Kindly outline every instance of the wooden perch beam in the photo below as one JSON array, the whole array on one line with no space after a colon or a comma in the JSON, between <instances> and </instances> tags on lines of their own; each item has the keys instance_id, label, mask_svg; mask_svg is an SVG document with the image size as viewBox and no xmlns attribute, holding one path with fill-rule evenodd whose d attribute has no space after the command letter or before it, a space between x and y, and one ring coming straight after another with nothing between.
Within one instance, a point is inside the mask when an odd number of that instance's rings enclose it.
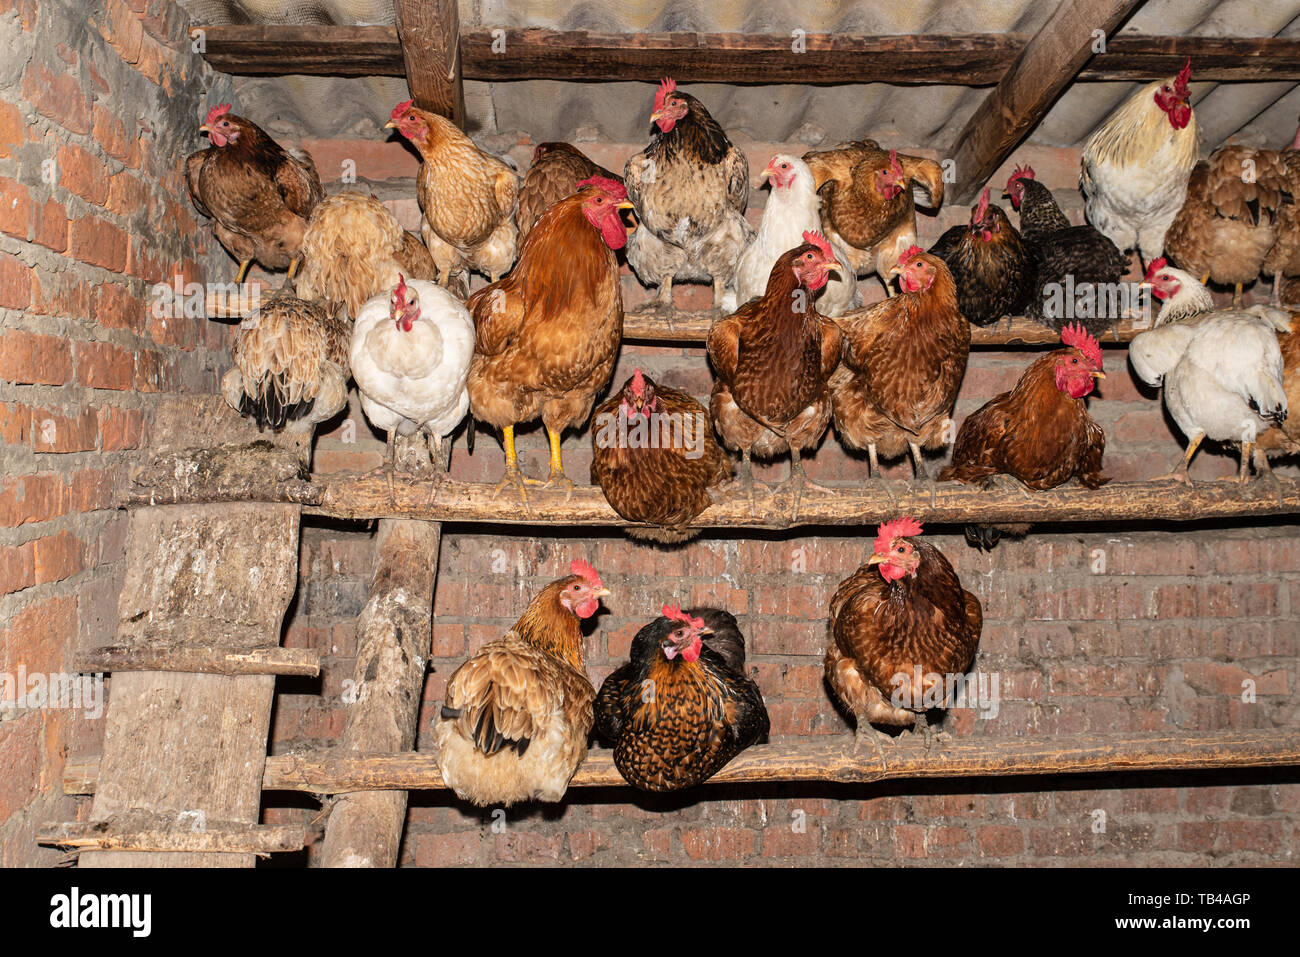
<instances>
[{"instance_id":1,"label":"wooden perch beam","mask_svg":"<svg viewBox=\"0 0 1300 957\"><path fill-rule=\"evenodd\" d=\"M759 485L752 508L748 496L732 492L699 516L693 525L704 528L770 528L872 524L905 513L920 521L941 524L1188 521L1300 513L1300 483L1258 481L1242 486L1234 482L1199 483L1190 487L1171 482L1112 483L1092 491L1075 485L1037 493L1019 489L983 489L957 484L882 480L844 486L828 491L806 489L796 515L785 490ZM621 526L629 524L610 508L599 487L577 486L568 498L561 490L530 489L527 508L506 490L496 496L495 485L444 480L436 487L428 480L398 473L391 485L385 476L338 473L283 485L265 480L262 470L249 471L242 485L227 475L215 486L182 467L187 453L163 458L137 472L121 503L124 507L246 501L295 502L307 513L347 519L395 518L512 525Z\"/></svg>"},{"instance_id":2,"label":"wooden perch beam","mask_svg":"<svg viewBox=\"0 0 1300 957\"><path fill-rule=\"evenodd\" d=\"M791 782L865 783L889 779L943 779L1013 775L1019 776L1299 766L1300 734L1282 729L1256 729L1240 731L1175 731L1125 735L1024 738L959 738L931 752L911 740L884 745L884 768L869 745L855 753L853 737L759 745L742 753L707 783L712 784ZM445 790L434 753L409 753L356 756L325 750L268 757L263 789L329 794L377 790ZM626 786L607 749L592 751L570 784L577 788ZM93 793L97 766L92 760L68 765L64 779L65 794Z\"/></svg>"},{"instance_id":3,"label":"wooden perch beam","mask_svg":"<svg viewBox=\"0 0 1300 957\"><path fill-rule=\"evenodd\" d=\"M261 648L238 653L218 647L174 646L147 647L114 645L105 646L77 655L74 659L74 670L85 673L152 671L221 675L270 675L317 676L320 670L320 653L311 649Z\"/></svg>"},{"instance_id":4,"label":"wooden perch beam","mask_svg":"<svg viewBox=\"0 0 1300 957\"><path fill-rule=\"evenodd\" d=\"M162 853L219 853L267 855L271 853L298 851L306 845L306 830L300 826L263 826L232 823L202 823L187 819L151 827L147 823L128 819L98 822L70 822L43 826L38 830L36 843L95 851L128 851Z\"/></svg>"},{"instance_id":5,"label":"wooden perch beam","mask_svg":"<svg viewBox=\"0 0 1300 957\"><path fill-rule=\"evenodd\" d=\"M465 106L461 71L459 14L457 0L396 0L395 9L402 60L411 95L418 107L443 115L459 126L464 126Z\"/></svg>"},{"instance_id":6,"label":"wooden perch beam","mask_svg":"<svg viewBox=\"0 0 1300 957\"><path fill-rule=\"evenodd\" d=\"M805 52L795 54L790 34L608 33L568 32L543 29L506 30L495 38L491 29L460 30L461 75L472 80L552 79L597 81L642 80L671 74L680 83L715 82L737 84L787 83L812 84L886 83L991 86L999 83L1031 38L1022 34L904 35L871 37L808 33L803 39ZM297 26L223 25L192 28L191 36L203 35L205 59L218 71L240 75L407 76L397 29L391 26ZM1300 80L1300 40L1289 38L1170 37L1128 34L1111 38L1104 53L1092 55L1075 79L1091 81L1146 80L1176 75L1188 55L1193 57L1198 81Z\"/></svg>"},{"instance_id":7,"label":"wooden perch beam","mask_svg":"<svg viewBox=\"0 0 1300 957\"><path fill-rule=\"evenodd\" d=\"M1107 37L1143 0L1062 0L1056 10L1009 67L997 86L991 91L969 119L950 152L958 181L951 201L959 205L969 204L995 171L1029 132L1036 127L1065 86L1073 80L1091 56L1095 30L1102 30Z\"/></svg>"}]
</instances>

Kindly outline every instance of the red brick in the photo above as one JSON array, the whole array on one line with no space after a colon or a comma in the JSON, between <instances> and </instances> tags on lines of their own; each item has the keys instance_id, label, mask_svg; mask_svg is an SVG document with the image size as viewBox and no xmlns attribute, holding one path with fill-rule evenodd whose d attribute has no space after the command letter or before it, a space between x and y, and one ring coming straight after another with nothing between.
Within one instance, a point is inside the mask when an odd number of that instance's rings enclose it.
<instances>
[{"instance_id":1,"label":"red brick","mask_svg":"<svg viewBox=\"0 0 1300 957\"><path fill-rule=\"evenodd\" d=\"M40 746L42 717L39 713L30 713L0 724L0 767L5 767L5 773L0 776L0 820L7 820L24 807L37 795L39 789L42 751Z\"/></svg>"},{"instance_id":2,"label":"red brick","mask_svg":"<svg viewBox=\"0 0 1300 957\"><path fill-rule=\"evenodd\" d=\"M14 149L25 141L27 125L23 121L18 109L12 103L0 102L0 158L7 158L13 155Z\"/></svg>"},{"instance_id":3,"label":"red brick","mask_svg":"<svg viewBox=\"0 0 1300 957\"><path fill-rule=\"evenodd\" d=\"M69 499L68 489L59 476L52 473L40 473L31 475L11 477L0 483L0 527L14 527L33 522L42 522L66 513L68 509Z\"/></svg>"},{"instance_id":4,"label":"red brick","mask_svg":"<svg viewBox=\"0 0 1300 957\"><path fill-rule=\"evenodd\" d=\"M421 833L408 836L408 840L413 846L408 853L416 865L422 867L441 867L470 865L476 861L481 839L479 832L467 830L446 834L435 834Z\"/></svg>"},{"instance_id":5,"label":"red brick","mask_svg":"<svg viewBox=\"0 0 1300 957\"><path fill-rule=\"evenodd\" d=\"M33 58L29 63L24 73L22 85L23 96L30 102L40 114L52 120L71 132L85 134L91 131L89 111L86 98L74 75L69 72L54 73L37 59Z\"/></svg>"},{"instance_id":6,"label":"red brick","mask_svg":"<svg viewBox=\"0 0 1300 957\"><path fill-rule=\"evenodd\" d=\"M666 861L671 858L671 843L673 831L669 828L647 829L642 834L642 845L646 854L653 860Z\"/></svg>"},{"instance_id":7,"label":"red brick","mask_svg":"<svg viewBox=\"0 0 1300 957\"><path fill-rule=\"evenodd\" d=\"M56 155L59 185L71 191L94 205L104 205L109 193L109 182L102 161L80 147L73 145L64 145L59 147Z\"/></svg>"},{"instance_id":8,"label":"red brick","mask_svg":"<svg viewBox=\"0 0 1300 957\"><path fill-rule=\"evenodd\" d=\"M126 268L127 272L152 284L162 282L166 277L162 261L147 248L151 242L142 236L136 235L131 239Z\"/></svg>"},{"instance_id":9,"label":"red brick","mask_svg":"<svg viewBox=\"0 0 1300 957\"><path fill-rule=\"evenodd\" d=\"M1022 853L1024 848L1024 838L1019 828L999 825L990 825L977 828L976 839L981 857L1007 858L1016 856Z\"/></svg>"},{"instance_id":10,"label":"red brick","mask_svg":"<svg viewBox=\"0 0 1300 957\"><path fill-rule=\"evenodd\" d=\"M35 205L26 186L18 181L7 177L0 177L0 208L5 214L0 220L0 231L15 238L26 241L29 237L31 226L34 220Z\"/></svg>"},{"instance_id":11,"label":"red brick","mask_svg":"<svg viewBox=\"0 0 1300 957\"><path fill-rule=\"evenodd\" d=\"M161 352L150 350L141 350L137 356L134 381L134 386L137 391L147 393L176 391L179 375L179 368L176 359Z\"/></svg>"},{"instance_id":12,"label":"red brick","mask_svg":"<svg viewBox=\"0 0 1300 957\"><path fill-rule=\"evenodd\" d=\"M601 831L588 830L586 831L569 833L569 848L570 858L575 861L582 861L591 857L599 851L610 846L607 835Z\"/></svg>"},{"instance_id":13,"label":"red brick","mask_svg":"<svg viewBox=\"0 0 1300 957\"><path fill-rule=\"evenodd\" d=\"M0 255L0 308L24 309L28 307L31 299L30 271L20 261L9 255ZM0 363L0 375L8 376L8 366Z\"/></svg>"},{"instance_id":14,"label":"red brick","mask_svg":"<svg viewBox=\"0 0 1300 957\"><path fill-rule=\"evenodd\" d=\"M143 28L139 19L119 0L106 0L106 4L95 19L95 25L101 34L109 43L124 62L134 65L140 60L143 35Z\"/></svg>"},{"instance_id":15,"label":"red brick","mask_svg":"<svg viewBox=\"0 0 1300 957\"><path fill-rule=\"evenodd\" d=\"M83 469L70 476L69 497L69 508L80 513L96 511L107 508L112 504L113 494L113 485L111 473L107 470Z\"/></svg>"},{"instance_id":16,"label":"red brick","mask_svg":"<svg viewBox=\"0 0 1300 957\"><path fill-rule=\"evenodd\" d=\"M121 120L104 108L96 106L94 110L94 122L93 137L104 150L116 159L134 168L139 165L139 151L135 139L128 134L127 129Z\"/></svg>"},{"instance_id":17,"label":"red brick","mask_svg":"<svg viewBox=\"0 0 1300 957\"><path fill-rule=\"evenodd\" d=\"M33 450L42 453L63 453L95 450L97 445L98 433L97 415L93 409L86 408L75 414L70 415L35 407L32 411L31 437Z\"/></svg>"},{"instance_id":18,"label":"red brick","mask_svg":"<svg viewBox=\"0 0 1300 957\"><path fill-rule=\"evenodd\" d=\"M141 448L144 434L144 418L141 410L131 409L124 409L114 406L103 406L98 414L102 451L116 451Z\"/></svg>"},{"instance_id":19,"label":"red brick","mask_svg":"<svg viewBox=\"0 0 1300 957\"><path fill-rule=\"evenodd\" d=\"M68 247L70 224L65 206L57 201L49 200L39 206L34 212L34 234L33 241L55 252L63 253Z\"/></svg>"},{"instance_id":20,"label":"red brick","mask_svg":"<svg viewBox=\"0 0 1300 957\"><path fill-rule=\"evenodd\" d=\"M95 288L72 275L72 270L65 270L59 273L42 275L32 271L32 313L69 318L90 318Z\"/></svg>"},{"instance_id":21,"label":"red brick","mask_svg":"<svg viewBox=\"0 0 1300 957\"><path fill-rule=\"evenodd\" d=\"M0 337L0 375L10 382L20 384L62 385L70 379L72 370L71 350L67 341L59 337L33 334L18 330L10 330Z\"/></svg>"},{"instance_id":22,"label":"red brick","mask_svg":"<svg viewBox=\"0 0 1300 957\"><path fill-rule=\"evenodd\" d=\"M29 542L19 546L0 547L0 594L8 594L31 587L36 583L35 562L35 545Z\"/></svg>"},{"instance_id":23,"label":"red brick","mask_svg":"<svg viewBox=\"0 0 1300 957\"><path fill-rule=\"evenodd\" d=\"M4 647L7 672L13 674L21 664L30 673L56 673L67 669L66 651L76 637L77 625L76 598L61 597L28 604L10 619L0 633L0 647Z\"/></svg>"},{"instance_id":24,"label":"red brick","mask_svg":"<svg viewBox=\"0 0 1300 957\"><path fill-rule=\"evenodd\" d=\"M137 333L143 329L149 309L147 301L137 295L129 288L118 284L106 283L98 287L93 318L101 325L110 328L122 329Z\"/></svg>"},{"instance_id":25,"label":"red brick","mask_svg":"<svg viewBox=\"0 0 1300 957\"><path fill-rule=\"evenodd\" d=\"M128 173L122 172L112 177L109 183L106 205L109 211L125 217L133 216L145 208L149 198L147 189L141 181Z\"/></svg>"},{"instance_id":26,"label":"red brick","mask_svg":"<svg viewBox=\"0 0 1300 957\"><path fill-rule=\"evenodd\" d=\"M119 391L132 389L136 357L130 352L110 343L90 342L78 342L76 349L77 376L80 383L91 388L100 388Z\"/></svg>"},{"instance_id":27,"label":"red brick","mask_svg":"<svg viewBox=\"0 0 1300 957\"><path fill-rule=\"evenodd\" d=\"M65 530L53 535L35 541L34 567L37 584L61 581L83 571L88 565L88 543Z\"/></svg>"},{"instance_id":28,"label":"red brick","mask_svg":"<svg viewBox=\"0 0 1300 957\"><path fill-rule=\"evenodd\" d=\"M685 829L681 830L681 839L684 850L692 860L737 860L747 858L755 853L756 834L753 830L717 827Z\"/></svg>"},{"instance_id":29,"label":"red brick","mask_svg":"<svg viewBox=\"0 0 1300 957\"><path fill-rule=\"evenodd\" d=\"M69 252L80 261L99 266L114 272L123 272L127 263L128 238L125 232L113 224L96 216L89 214L82 218L71 221L69 227Z\"/></svg>"},{"instance_id":30,"label":"red brick","mask_svg":"<svg viewBox=\"0 0 1300 957\"><path fill-rule=\"evenodd\" d=\"M0 441L11 446L28 446L31 420L31 410L29 406L19 403L0 404Z\"/></svg>"}]
</instances>

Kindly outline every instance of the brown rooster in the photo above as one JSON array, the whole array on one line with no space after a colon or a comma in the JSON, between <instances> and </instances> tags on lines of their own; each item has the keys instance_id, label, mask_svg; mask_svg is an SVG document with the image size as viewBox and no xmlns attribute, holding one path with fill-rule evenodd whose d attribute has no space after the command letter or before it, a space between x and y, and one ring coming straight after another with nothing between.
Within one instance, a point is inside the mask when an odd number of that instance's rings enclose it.
<instances>
[{"instance_id":1,"label":"brown rooster","mask_svg":"<svg viewBox=\"0 0 1300 957\"><path fill-rule=\"evenodd\" d=\"M347 404L351 324L329 315L321 305L282 292L262 301L258 310L242 320L232 353L236 365L222 378L222 393L231 408L253 418L260 429L272 431L310 432L316 424L332 417Z\"/></svg>"},{"instance_id":2,"label":"brown rooster","mask_svg":"<svg viewBox=\"0 0 1300 957\"><path fill-rule=\"evenodd\" d=\"M1287 177L1287 168L1278 151L1231 145L1216 150L1207 161L1198 162L1190 175L1185 203L1165 234L1165 251L1179 266L1202 279L1234 287L1233 308L1239 308L1242 286L1257 279L1276 237L1275 223Z\"/></svg>"},{"instance_id":3,"label":"brown rooster","mask_svg":"<svg viewBox=\"0 0 1300 957\"><path fill-rule=\"evenodd\" d=\"M312 158L304 151L288 152L248 119L231 113L229 102L211 108L198 131L208 134L213 146L188 156L185 166L187 188L194 207L213 220L214 233L224 248L241 263L235 282L242 283L253 261L269 269L289 269L292 278L308 217L324 193Z\"/></svg>"},{"instance_id":4,"label":"brown rooster","mask_svg":"<svg viewBox=\"0 0 1300 957\"><path fill-rule=\"evenodd\" d=\"M653 792L674 791L699 785L725 766L733 757L765 736L771 726L758 686L744 674L745 640L733 615L718 609L687 609L665 605L659 618L643 627L633 639L629 662L612 673L602 685L595 703L596 730L614 746L614 763L622 775L634 787Z\"/></svg>"},{"instance_id":5,"label":"brown rooster","mask_svg":"<svg viewBox=\"0 0 1300 957\"><path fill-rule=\"evenodd\" d=\"M953 278L943 261L914 247L909 248L892 271L900 277L901 293L857 314L840 320L845 339L844 362L831 379L835 426L841 439L848 447L868 450L871 476L879 476L879 459L901 456L911 449L914 476L926 477L921 449L945 446L950 441L951 415L966 367L971 339L970 325L959 310Z\"/></svg>"},{"instance_id":6,"label":"brown rooster","mask_svg":"<svg viewBox=\"0 0 1300 957\"><path fill-rule=\"evenodd\" d=\"M628 527L627 532L634 537L667 544L683 542L694 536L687 524L712 503L708 490L728 481L732 475L731 461L717 443L707 411L691 395L656 383L637 369L620 390L597 408L592 420L592 481L600 487L614 510L627 520L651 523L652 528Z\"/></svg>"},{"instance_id":7,"label":"brown rooster","mask_svg":"<svg viewBox=\"0 0 1300 957\"><path fill-rule=\"evenodd\" d=\"M535 149L532 162L519 189L517 214L518 242L521 246L537 220L549 205L572 194L577 188L577 183L596 177L622 183L622 178L592 161L577 148L565 142L540 143Z\"/></svg>"},{"instance_id":8,"label":"brown rooster","mask_svg":"<svg viewBox=\"0 0 1300 957\"><path fill-rule=\"evenodd\" d=\"M488 644L458 668L448 680L446 697L433 727L443 779L461 799L483 806L534 800L553 802L561 800L573 775L585 757L596 691L586 675L580 619L589 619L597 612L601 597L609 594L595 570L584 560L573 561L570 575L549 584L536 596L508 634Z\"/></svg>"},{"instance_id":9,"label":"brown rooster","mask_svg":"<svg viewBox=\"0 0 1300 957\"><path fill-rule=\"evenodd\" d=\"M715 308L721 308L725 294L724 286L733 279L740 255L754 234L744 217L750 185L747 158L729 140L724 131L696 98L678 90L673 80L665 78L658 89L650 120L655 126L649 146L626 162L623 178L641 224L628 242L627 261L642 283L658 286L658 296L649 309L672 310L672 286L675 278L713 282Z\"/></svg>"},{"instance_id":10,"label":"brown rooster","mask_svg":"<svg viewBox=\"0 0 1300 957\"><path fill-rule=\"evenodd\" d=\"M630 207L621 184L598 178L581 183L576 193L550 206L534 226L514 270L506 278L479 289L467 302L476 326L476 347L468 382L472 416L503 431L507 471L497 489L513 483L525 503L527 481L519 470L514 443L514 425L542 418L551 447L549 485L573 486L562 470L561 431L586 423L596 394L605 387L613 370L621 340L623 316L618 264L613 251L625 246L627 234L619 210Z\"/></svg>"},{"instance_id":11,"label":"brown rooster","mask_svg":"<svg viewBox=\"0 0 1300 957\"><path fill-rule=\"evenodd\" d=\"M800 461L801 452L814 448L824 435L832 413L827 381L840 359L842 339L838 325L816 312L813 294L827 283L828 274L841 268L823 235L805 231L803 244L783 254L772 268L764 295L745 304L733 314L712 324L706 346L716 377L709 406L717 432L725 446L742 452L744 468L743 482L753 496L752 457L768 459L789 451L792 458L790 481L795 512L806 480Z\"/></svg>"},{"instance_id":12,"label":"brown rooster","mask_svg":"<svg viewBox=\"0 0 1300 957\"><path fill-rule=\"evenodd\" d=\"M1257 470L1262 475L1272 474L1268 461L1270 457L1282 458L1300 455L1300 414L1291 414L1258 436L1253 460ZM1300 409L1300 311L1290 310L1290 333L1278 332L1277 336L1283 359L1283 388L1289 409Z\"/></svg>"},{"instance_id":13,"label":"brown rooster","mask_svg":"<svg viewBox=\"0 0 1300 957\"><path fill-rule=\"evenodd\" d=\"M388 292L398 284L399 278L436 280L437 269L428 251L417 237L403 229L390 211L376 199L356 191L347 191L326 198L314 209L302 242L303 265L297 281L297 292L305 298L322 300L332 308L343 306L349 319L356 320L363 304L376 295Z\"/></svg>"},{"instance_id":14,"label":"brown rooster","mask_svg":"<svg viewBox=\"0 0 1300 957\"><path fill-rule=\"evenodd\" d=\"M992 399L964 420L955 440L952 462L939 472L939 480L988 486L995 475L1011 475L1032 490L1051 489L1077 477L1085 488L1098 488L1110 480L1100 473L1105 446L1105 432L1089 414L1084 398L1093 392L1096 380L1105 378L1101 345L1079 325L1062 329L1061 337L1065 347L1039 357L1025 371L1014 388ZM997 528L973 526L967 528L968 539L984 549L995 545L1000 532L1022 534L1028 526Z\"/></svg>"},{"instance_id":15,"label":"brown rooster","mask_svg":"<svg viewBox=\"0 0 1300 957\"><path fill-rule=\"evenodd\" d=\"M1300 301L1294 294L1283 298L1284 279L1300 276L1300 130L1298 130L1291 146L1281 151L1280 156L1285 169L1284 198L1276 213L1276 233L1275 240L1266 257L1262 269L1264 274L1273 276L1272 301L1273 306L1280 306L1283 301L1292 302Z\"/></svg>"},{"instance_id":16,"label":"brown rooster","mask_svg":"<svg viewBox=\"0 0 1300 957\"><path fill-rule=\"evenodd\" d=\"M946 686L947 677L963 674L974 661L982 628L982 608L976 596L963 588L949 561L936 547L915 538L923 527L908 516L880 525L871 558L839 586L830 604L830 641L825 660L825 678L840 702L856 716L859 743L869 730L883 760L876 724L913 727L920 721L930 744L929 704Z\"/></svg>"},{"instance_id":17,"label":"brown rooster","mask_svg":"<svg viewBox=\"0 0 1300 957\"><path fill-rule=\"evenodd\" d=\"M508 271L516 258L517 234L514 218L519 178L506 164L479 149L454 123L442 116L414 107L411 100L395 106L388 124L414 144L422 160L417 182L417 195L423 215L422 236L438 268L440 284L448 285L452 275L473 269L486 275L492 283Z\"/></svg>"},{"instance_id":18,"label":"brown rooster","mask_svg":"<svg viewBox=\"0 0 1300 957\"><path fill-rule=\"evenodd\" d=\"M936 162L882 149L875 141L869 139L826 151L809 152L802 157L813 172L815 184L823 198L823 224L829 241L849 247L850 265L858 276L875 271L891 296L890 276L903 251L916 244L916 219L912 186L920 186L928 195L932 209L941 205L944 191L942 167Z\"/></svg>"},{"instance_id":19,"label":"brown rooster","mask_svg":"<svg viewBox=\"0 0 1300 957\"><path fill-rule=\"evenodd\" d=\"M1034 249L1011 224L1000 206L989 203L990 191L985 188L977 205L973 208L969 226L954 226L944 233L929 252L945 261L957 286L959 308L968 321L981 326L992 324L1003 317L1023 314L1034 291L1034 279L1038 271L1038 257Z\"/></svg>"}]
</instances>

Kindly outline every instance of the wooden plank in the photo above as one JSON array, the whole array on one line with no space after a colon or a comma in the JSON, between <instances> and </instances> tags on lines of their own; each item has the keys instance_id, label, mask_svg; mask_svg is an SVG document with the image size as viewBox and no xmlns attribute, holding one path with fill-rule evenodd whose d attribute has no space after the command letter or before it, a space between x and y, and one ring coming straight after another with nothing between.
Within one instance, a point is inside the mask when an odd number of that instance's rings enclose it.
<instances>
[{"instance_id":1,"label":"wooden plank","mask_svg":"<svg viewBox=\"0 0 1300 957\"><path fill-rule=\"evenodd\" d=\"M465 106L460 60L460 34L458 4L455 0L395 0L396 23L408 85L417 106L447 117L459 126L464 126Z\"/></svg>"},{"instance_id":2,"label":"wooden plank","mask_svg":"<svg viewBox=\"0 0 1300 957\"><path fill-rule=\"evenodd\" d=\"M128 533L125 581L119 602L117 644L129 647L195 640L236 652L279 645L282 618L297 585L299 511L294 505L227 504L146 509L133 512ZM114 675L105 726L101 780L89 816L98 822L141 810L171 817L200 814L208 820L257 825L274 683L273 675L223 676L148 671ZM248 867L254 863L253 853L156 853L111 850L83 856L82 867Z\"/></svg>"},{"instance_id":3,"label":"wooden plank","mask_svg":"<svg viewBox=\"0 0 1300 957\"><path fill-rule=\"evenodd\" d=\"M804 739L760 745L744 751L707 783L712 785L763 782L825 782L862 783L890 779L949 779L1010 775L1025 776L1180 771L1300 766L1300 733L1283 729L1211 730L1172 729L1155 733L995 738L974 736L957 738L929 752L908 734L885 744L883 768L871 744L848 735L830 739ZM281 754L268 759L263 784L265 789L331 794L378 789L445 790L435 753L343 755L331 750ZM572 788L626 786L607 749L592 750L570 784ZM94 760L67 767L64 780L64 793L90 793L96 785Z\"/></svg>"},{"instance_id":4,"label":"wooden plank","mask_svg":"<svg viewBox=\"0 0 1300 957\"><path fill-rule=\"evenodd\" d=\"M960 205L970 203L995 170L1040 121L1060 93L1091 57L1095 29L1109 35L1143 0L1063 0L1054 13L1027 44L1000 81L971 116L949 154L955 164L956 184L951 202Z\"/></svg>"},{"instance_id":5,"label":"wooden plank","mask_svg":"<svg viewBox=\"0 0 1300 957\"><path fill-rule=\"evenodd\" d=\"M805 53L794 53L790 34L607 33L569 32L533 28L494 34L491 29L460 30L461 75L476 80L536 79L634 81L669 73L683 83L715 82L747 85L786 82L807 85L871 83L991 86L999 82L1031 38L1023 34L980 34L865 36L809 34L804 37ZM203 33L206 61L220 72L242 75L406 76L405 65L395 26L307 26L215 25L193 28L191 34ZM1146 80L1174 75L1189 55L1195 59L1197 79L1208 81L1259 81L1300 80L1300 40L1282 37L1232 38L1200 36L1178 37L1126 34L1109 39L1105 53L1093 55L1076 76L1081 81Z\"/></svg>"},{"instance_id":6,"label":"wooden plank","mask_svg":"<svg viewBox=\"0 0 1300 957\"><path fill-rule=\"evenodd\" d=\"M757 485L752 505L748 496L736 491L726 492L691 524L701 528L783 529L798 526L867 526L905 513L923 522L963 525L971 523L1181 522L1300 514L1300 484L1284 481L1195 483L1191 488L1171 481L1115 482L1093 491L1074 485L1036 493L1023 489L984 489L952 483L873 480L804 492L795 515L786 489ZM494 484L443 480L436 489L424 478L398 473L391 482L384 476L338 473L318 476L312 484L306 513L348 519L402 518L430 521L536 526L623 526L629 524L612 510L597 486L577 486L568 497L562 490L530 489L527 507L505 490L498 495ZM275 502L276 490L252 475L247 489L187 487L183 493L137 485L126 490L123 504L130 507L153 501L192 504L247 500L253 494Z\"/></svg>"},{"instance_id":7,"label":"wooden plank","mask_svg":"<svg viewBox=\"0 0 1300 957\"><path fill-rule=\"evenodd\" d=\"M232 652L216 647L154 645L148 647L112 645L98 648L77 655L74 660L74 670L84 673L118 673L130 671L160 671L202 674L237 675L274 675L317 676L320 670L320 653L310 649L262 648L241 652Z\"/></svg>"},{"instance_id":8,"label":"wooden plank","mask_svg":"<svg viewBox=\"0 0 1300 957\"><path fill-rule=\"evenodd\" d=\"M299 851L307 844L307 830L301 826L252 826L230 822L216 822L194 817L181 817L175 820L158 820L159 816L135 813L106 821L70 822L42 826L38 831L37 843L90 851L131 851L157 853L235 854L265 856L277 852Z\"/></svg>"},{"instance_id":9,"label":"wooden plank","mask_svg":"<svg viewBox=\"0 0 1300 957\"><path fill-rule=\"evenodd\" d=\"M432 636L432 606L438 559L441 526L434 522L380 521L376 539L378 558L368 601L357 622L358 644L355 671L355 700L348 706L341 755L379 751L403 752L414 747L418 715ZM408 793L400 789L344 796L335 802L329 814L321 856L321 867L396 867L406 813Z\"/></svg>"}]
</instances>

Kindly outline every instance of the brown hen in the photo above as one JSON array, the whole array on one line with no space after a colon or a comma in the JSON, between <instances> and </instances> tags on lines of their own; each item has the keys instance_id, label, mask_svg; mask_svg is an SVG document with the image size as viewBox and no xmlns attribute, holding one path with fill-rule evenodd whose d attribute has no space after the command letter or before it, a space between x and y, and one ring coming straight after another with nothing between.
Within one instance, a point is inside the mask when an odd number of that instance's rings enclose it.
<instances>
[{"instance_id":1,"label":"brown hen","mask_svg":"<svg viewBox=\"0 0 1300 957\"><path fill-rule=\"evenodd\" d=\"M1269 472L1269 458L1285 458L1300 455L1300 412L1293 411L1278 425L1274 425L1258 436L1254 457L1256 470L1262 474ZM1283 370L1282 383L1289 410L1300 410L1300 311L1290 310L1290 331L1276 333L1283 360Z\"/></svg>"},{"instance_id":2,"label":"brown hen","mask_svg":"<svg viewBox=\"0 0 1300 957\"><path fill-rule=\"evenodd\" d=\"M623 518L656 526L650 528L628 527L627 532L633 537L666 544L682 543L697 534L687 524L713 503L708 490L728 481L732 475L731 461L714 438L712 422L703 406L688 394L654 382L637 368L621 389L598 407L592 418L592 481L601 488L608 502Z\"/></svg>"},{"instance_id":3,"label":"brown hen","mask_svg":"<svg viewBox=\"0 0 1300 957\"><path fill-rule=\"evenodd\" d=\"M532 162L519 189L516 220L518 228L518 243L522 245L536 221L549 206L575 192L579 183L596 176L622 183L622 177L596 164L575 147L565 142L546 142L538 145L535 149Z\"/></svg>"}]
</instances>

